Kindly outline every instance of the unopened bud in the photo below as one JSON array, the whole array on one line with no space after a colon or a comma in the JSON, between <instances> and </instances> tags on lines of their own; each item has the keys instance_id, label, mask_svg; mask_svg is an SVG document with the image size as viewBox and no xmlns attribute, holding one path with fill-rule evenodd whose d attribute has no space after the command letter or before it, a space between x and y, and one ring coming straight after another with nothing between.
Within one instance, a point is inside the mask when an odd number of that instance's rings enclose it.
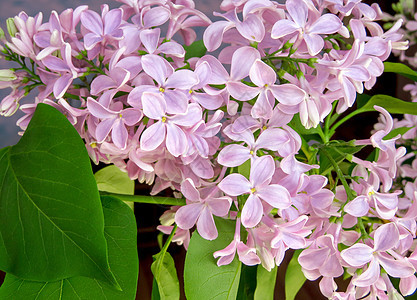
<instances>
[{"instance_id":1,"label":"unopened bud","mask_svg":"<svg viewBox=\"0 0 417 300\"><path fill-rule=\"evenodd\" d=\"M13 70L7 69L3 69L1 70L0 71L0 81L2 81L4 82L16 80L17 78Z\"/></svg>"},{"instance_id":2,"label":"unopened bud","mask_svg":"<svg viewBox=\"0 0 417 300\"><path fill-rule=\"evenodd\" d=\"M13 18L9 18L6 20L7 28L8 32L11 37L14 37L18 31L14 22L14 19Z\"/></svg>"},{"instance_id":3,"label":"unopened bud","mask_svg":"<svg viewBox=\"0 0 417 300\"><path fill-rule=\"evenodd\" d=\"M284 49L288 49L292 47L293 43L291 43L288 41L287 41L282 48Z\"/></svg>"}]
</instances>

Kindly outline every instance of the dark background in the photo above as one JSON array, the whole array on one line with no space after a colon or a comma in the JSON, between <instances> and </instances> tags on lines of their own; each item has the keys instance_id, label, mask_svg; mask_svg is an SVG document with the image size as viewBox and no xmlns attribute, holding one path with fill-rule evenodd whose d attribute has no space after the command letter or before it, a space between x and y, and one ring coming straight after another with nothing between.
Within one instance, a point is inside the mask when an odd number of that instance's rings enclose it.
<instances>
[{"instance_id":1,"label":"dark background","mask_svg":"<svg viewBox=\"0 0 417 300\"><path fill-rule=\"evenodd\" d=\"M159 252L156 227L159 223L158 218L165 211L166 207L144 204L135 204L135 210L138 226L138 243L140 267L137 299L150 299L153 278L150 269L153 254ZM43 12L45 23L49 18L50 12L54 10L60 12L69 7L75 8L80 5L89 5L90 9L100 11L100 5L107 2L92 0L88 1L74 0L28 0L10 1L0 0L0 25L6 32L6 18L15 16L23 9L28 15L35 16L39 11ZM337 138L345 140L367 138L378 115L374 113L370 113L354 119L341 126L337 134ZM10 145L14 145L19 139L18 132L19 130L15 123L23 114L19 111L10 118L0 117L0 148ZM373 89L372 94L382 93L403 98L409 97L400 91L405 81L391 74L384 74ZM318 282L311 282L307 281L297 296L297 300L324 299L318 288ZM286 268L291 255L286 255L285 260L279 268L278 277L275 293L275 299L285 299L284 292L284 281ZM182 281L185 252L182 247L172 245L169 249L175 260L180 281ZM196 7L212 18L212 11L219 11L220 0L195 0ZM383 11L392 13L391 8L392 1L362 1L367 3L378 2ZM149 186L137 184L136 189L136 194L145 194L149 192ZM13 67L9 63L0 60L0 69ZM30 103L34 101L34 96L30 95L20 103ZM0 90L0 100L8 94L10 90ZM108 2L111 8L118 7L120 3L114 2ZM182 290L181 291L183 300L185 298ZM396 60L392 56L391 61Z\"/></svg>"}]
</instances>

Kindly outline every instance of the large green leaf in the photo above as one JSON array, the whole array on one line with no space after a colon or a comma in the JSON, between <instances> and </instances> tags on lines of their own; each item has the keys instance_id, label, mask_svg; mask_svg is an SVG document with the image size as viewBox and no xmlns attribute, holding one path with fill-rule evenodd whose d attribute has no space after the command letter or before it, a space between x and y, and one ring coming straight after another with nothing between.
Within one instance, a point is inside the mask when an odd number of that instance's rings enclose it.
<instances>
[{"instance_id":1,"label":"large green leaf","mask_svg":"<svg viewBox=\"0 0 417 300\"><path fill-rule=\"evenodd\" d=\"M132 211L122 202L116 198L103 195L102 200L105 223L104 231L108 244L110 265L123 291L117 291L109 285L97 280L81 276L69 278L54 282L36 282L23 280L9 274L6 275L5 282L0 288L0 299L23 299L27 300L38 299L62 300L71 299L81 299L90 300L94 299L123 300L135 299L138 275L138 264L136 234L137 232L135 219Z\"/></svg>"},{"instance_id":2,"label":"large green leaf","mask_svg":"<svg viewBox=\"0 0 417 300\"><path fill-rule=\"evenodd\" d=\"M63 114L47 104L39 104L26 132L17 145L0 150L0 269L24 279L39 281L54 281L74 276L86 276L108 282L119 288L115 279L110 270L107 257L107 247L104 235L104 220L99 195L88 155L83 142L76 131Z\"/></svg>"},{"instance_id":3,"label":"large green leaf","mask_svg":"<svg viewBox=\"0 0 417 300\"><path fill-rule=\"evenodd\" d=\"M274 298L274 293L277 276L278 267L276 267L269 272L264 267L260 266L258 266L257 277L257 286L255 292L254 299L257 300L273 300Z\"/></svg>"},{"instance_id":4,"label":"large green leaf","mask_svg":"<svg viewBox=\"0 0 417 300\"><path fill-rule=\"evenodd\" d=\"M154 261L151 266L152 273L154 274L154 286L155 288L155 283L158 288L159 299L166 300L178 300L180 296L179 280L178 279L174 261L171 255L167 251L163 251L153 256L154 257Z\"/></svg>"},{"instance_id":5,"label":"large green leaf","mask_svg":"<svg viewBox=\"0 0 417 300\"><path fill-rule=\"evenodd\" d=\"M103 191L107 192L120 194L133 195L135 186L134 181L129 178L128 174L122 171L115 165L110 165L98 171L94 174L97 184L99 191Z\"/></svg>"},{"instance_id":6,"label":"large green leaf","mask_svg":"<svg viewBox=\"0 0 417 300\"><path fill-rule=\"evenodd\" d=\"M396 73L403 76L413 80L417 82L417 72L412 69L406 65L401 63L385 62L384 63L384 72L389 72Z\"/></svg>"},{"instance_id":7,"label":"large green leaf","mask_svg":"<svg viewBox=\"0 0 417 300\"><path fill-rule=\"evenodd\" d=\"M409 102L401 100L397 98L386 95L375 95L370 98L364 105L355 111L355 115L361 113L371 111L375 111L374 106L375 104L384 108L389 112L393 114L408 114L417 115L417 102Z\"/></svg>"},{"instance_id":8,"label":"large green leaf","mask_svg":"<svg viewBox=\"0 0 417 300\"><path fill-rule=\"evenodd\" d=\"M244 264L242 264L242 266L239 285L238 294L236 299L239 300L253 300L254 298L255 289L257 288L257 271L258 267L263 268L262 266L248 266Z\"/></svg>"},{"instance_id":9,"label":"large green leaf","mask_svg":"<svg viewBox=\"0 0 417 300\"><path fill-rule=\"evenodd\" d=\"M287 268L285 276L285 288L286 300L293 300L300 289L306 280L301 268L300 264L298 262L298 258L302 250L296 250L294 253L292 258Z\"/></svg>"},{"instance_id":10,"label":"large green leaf","mask_svg":"<svg viewBox=\"0 0 417 300\"><path fill-rule=\"evenodd\" d=\"M217 239L212 241L205 240L195 231L192 236L187 253L185 263L184 278L185 292L188 300L206 300L210 299L229 300L235 300L237 295L241 269L241 264L236 256L231 264L219 267L217 265L213 255L215 251L223 249L232 241L234 236L235 222L233 221L216 218L216 224L219 234Z\"/></svg>"}]
</instances>

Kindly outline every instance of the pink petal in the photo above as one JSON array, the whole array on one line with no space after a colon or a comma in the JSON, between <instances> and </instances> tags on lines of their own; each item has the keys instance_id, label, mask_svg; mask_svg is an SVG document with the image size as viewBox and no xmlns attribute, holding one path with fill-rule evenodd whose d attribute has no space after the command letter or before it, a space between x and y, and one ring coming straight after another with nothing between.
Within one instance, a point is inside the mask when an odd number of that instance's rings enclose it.
<instances>
[{"instance_id":1,"label":"pink petal","mask_svg":"<svg viewBox=\"0 0 417 300\"><path fill-rule=\"evenodd\" d=\"M160 7L156 7L152 8L144 14L143 21L144 26L145 28L149 28L161 25L165 23L169 18L170 16L170 12L167 8L159 6Z\"/></svg>"},{"instance_id":2,"label":"pink petal","mask_svg":"<svg viewBox=\"0 0 417 300\"><path fill-rule=\"evenodd\" d=\"M283 84L278 86L274 85L269 87L272 93L277 100L281 103L285 105L296 105L303 101L304 99L307 95L305 91L296 86L292 84Z\"/></svg>"},{"instance_id":3,"label":"pink petal","mask_svg":"<svg viewBox=\"0 0 417 300\"><path fill-rule=\"evenodd\" d=\"M165 115L166 111L166 104L162 96L158 94L146 92L145 91L142 95L142 99L143 113L148 117L152 119L158 120L160 119Z\"/></svg>"},{"instance_id":4,"label":"pink petal","mask_svg":"<svg viewBox=\"0 0 417 300\"><path fill-rule=\"evenodd\" d=\"M401 294L404 296L412 295L415 291L417 288L417 277L413 275L412 276L406 277L402 277L400 281L399 287L400 287Z\"/></svg>"},{"instance_id":5,"label":"pink petal","mask_svg":"<svg viewBox=\"0 0 417 300\"><path fill-rule=\"evenodd\" d=\"M209 208L212 213L213 214L220 217L226 216L228 214L232 201L229 197L221 197L219 198L214 198L208 199L206 200L206 204Z\"/></svg>"},{"instance_id":6,"label":"pink petal","mask_svg":"<svg viewBox=\"0 0 417 300\"><path fill-rule=\"evenodd\" d=\"M251 248L242 242L237 243L237 251L239 258L240 261L246 265L251 266L257 265L261 263L261 259L257 256L255 248Z\"/></svg>"},{"instance_id":7,"label":"pink petal","mask_svg":"<svg viewBox=\"0 0 417 300\"><path fill-rule=\"evenodd\" d=\"M125 149L126 147L127 140L128 136L128 133L126 128L121 118L117 118L114 122L113 128L112 131L112 139L114 144L120 149Z\"/></svg>"},{"instance_id":8,"label":"pink petal","mask_svg":"<svg viewBox=\"0 0 417 300\"><path fill-rule=\"evenodd\" d=\"M304 37L304 41L306 42L309 54L313 56L317 55L323 48L324 46L324 41L322 37L316 34L312 33L310 34L305 34Z\"/></svg>"},{"instance_id":9,"label":"pink petal","mask_svg":"<svg viewBox=\"0 0 417 300\"><path fill-rule=\"evenodd\" d=\"M198 103L205 108L209 110L215 110L222 106L223 104L223 97L220 95L212 95L214 96L204 93L197 93L193 92L192 97L193 101L197 102Z\"/></svg>"},{"instance_id":10,"label":"pink petal","mask_svg":"<svg viewBox=\"0 0 417 300\"><path fill-rule=\"evenodd\" d=\"M251 116L254 118L260 118L267 119L271 118L272 114L273 108L269 100L267 95L268 91L263 89L264 90L261 90L257 99L251 111ZM272 96L271 98L275 103L275 98L274 100Z\"/></svg>"},{"instance_id":11,"label":"pink petal","mask_svg":"<svg viewBox=\"0 0 417 300\"><path fill-rule=\"evenodd\" d=\"M106 75L100 75L96 77L91 84L91 94L93 95L97 95L103 91L106 90L113 88L116 88L117 86L114 80L110 77Z\"/></svg>"},{"instance_id":12,"label":"pink petal","mask_svg":"<svg viewBox=\"0 0 417 300\"><path fill-rule=\"evenodd\" d=\"M325 277L338 277L342 275L344 271L344 270L335 254L329 256L325 263L319 269L320 273Z\"/></svg>"},{"instance_id":13,"label":"pink petal","mask_svg":"<svg viewBox=\"0 0 417 300\"><path fill-rule=\"evenodd\" d=\"M342 251L341 252L341 257L350 265L356 267L360 267L371 261L374 250L370 247L368 245L362 244L355 244L349 248Z\"/></svg>"},{"instance_id":14,"label":"pink petal","mask_svg":"<svg viewBox=\"0 0 417 300\"><path fill-rule=\"evenodd\" d=\"M256 195L252 194L250 194L242 210L241 218L242 222L242 225L247 228L251 228L256 226L261 220L263 213L263 208L262 204L260 200Z\"/></svg>"},{"instance_id":15,"label":"pink petal","mask_svg":"<svg viewBox=\"0 0 417 300\"><path fill-rule=\"evenodd\" d=\"M142 56L142 66L144 71L150 76L157 81L158 84L162 86L165 82L166 79L169 75L169 71L167 67L167 65L163 58L157 55L151 54L146 55Z\"/></svg>"},{"instance_id":16,"label":"pink petal","mask_svg":"<svg viewBox=\"0 0 417 300\"><path fill-rule=\"evenodd\" d=\"M69 68L67 64L61 59L58 58L54 56L48 56L42 60L42 63L49 69L53 71L64 72L68 72Z\"/></svg>"},{"instance_id":17,"label":"pink petal","mask_svg":"<svg viewBox=\"0 0 417 300\"><path fill-rule=\"evenodd\" d=\"M104 141L110 132L114 124L115 120L116 119L108 119L104 120L97 125L95 133L96 133L96 138L98 143L99 142L100 143Z\"/></svg>"},{"instance_id":18,"label":"pink petal","mask_svg":"<svg viewBox=\"0 0 417 300\"><path fill-rule=\"evenodd\" d=\"M332 34L338 31L339 31L342 26L342 22L340 20L336 15L332 14L324 14L309 27L308 30L309 33L322 34Z\"/></svg>"},{"instance_id":19,"label":"pink petal","mask_svg":"<svg viewBox=\"0 0 417 300\"><path fill-rule=\"evenodd\" d=\"M124 123L128 126L133 126L137 124L142 118L142 113L140 110L133 108L127 108L121 112L123 120Z\"/></svg>"},{"instance_id":20,"label":"pink petal","mask_svg":"<svg viewBox=\"0 0 417 300\"><path fill-rule=\"evenodd\" d=\"M142 30L140 33L140 38L142 42L142 43L148 52L149 53L154 53L158 46L160 34L160 28L155 28L157 29L150 29Z\"/></svg>"},{"instance_id":21,"label":"pink petal","mask_svg":"<svg viewBox=\"0 0 417 300\"><path fill-rule=\"evenodd\" d=\"M123 11L119 8L120 9L115 9L108 11L104 17L104 35L113 33L120 25L122 21L122 17Z\"/></svg>"},{"instance_id":22,"label":"pink petal","mask_svg":"<svg viewBox=\"0 0 417 300\"><path fill-rule=\"evenodd\" d=\"M173 156L177 157L183 154L184 154L187 149L188 144L187 143L187 138L184 132L177 125L168 123L166 127L167 127L166 140L166 146L168 150Z\"/></svg>"},{"instance_id":23,"label":"pink petal","mask_svg":"<svg viewBox=\"0 0 417 300\"><path fill-rule=\"evenodd\" d=\"M362 287L368 287L376 282L380 276L380 267L378 261L374 258L372 258L371 262L368 267L369 268L358 277L353 279L352 278L352 283L357 286Z\"/></svg>"},{"instance_id":24,"label":"pink petal","mask_svg":"<svg viewBox=\"0 0 417 300\"><path fill-rule=\"evenodd\" d=\"M299 27L299 26L292 21L290 20L283 19L278 21L273 25L271 32L271 36L273 39L277 39L293 33L297 31Z\"/></svg>"},{"instance_id":25,"label":"pink petal","mask_svg":"<svg viewBox=\"0 0 417 300\"><path fill-rule=\"evenodd\" d=\"M249 193L252 187L250 183L243 175L235 173L233 173L224 178L219 184L218 187L225 193L231 196L236 196L241 195L245 193Z\"/></svg>"},{"instance_id":26,"label":"pink petal","mask_svg":"<svg viewBox=\"0 0 417 300\"><path fill-rule=\"evenodd\" d=\"M70 86L73 80L73 78L71 74L65 74L59 78L58 79L55 83L54 86L53 91L55 98L59 99L62 98Z\"/></svg>"},{"instance_id":27,"label":"pink petal","mask_svg":"<svg viewBox=\"0 0 417 300\"><path fill-rule=\"evenodd\" d=\"M273 69L259 59L257 59L254 63L251 69L250 68L249 76L252 82L259 87L262 87L266 85L271 85L275 83L276 79L276 75Z\"/></svg>"},{"instance_id":28,"label":"pink petal","mask_svg":"<svg viewBox=\"0 0 417 300\"><path fill-rule=\"evenodd\" d=\"M257 190L257 195L263 200L275 208L283 209L287 208L292 205L291 204L291 197L287 189L280 185L276 184L272 184Z\"/></svg>"},{"instance_id":29,"label":"pink petal","mask_svg":"<svg viewBox=\"0 0 417 300\"><path fill-rule=\"evenodd\" d=\"M399 241L400 237L399 232L397 226L393 223L389 223L381 226L375 231L374 240L374 251L386 251L391 249L397 245Z\"/></svg>"},{"instance_id":30,"label":"pink petal","mask_svg":"<svg viewBox=\"0 0 417 300\"><path fill-rule=\"evenodd\" d=\"M259 94L260 90L260 89L255 87L251 87L243 83L239 82L228 82L227 85L227 89L230 94L234 99L242 101L252 100L255 96Z\"/></svg>"},{"instance_id":31,"label":"pink petal","mask_svg":"<svg viewBox=\"0 0 417 300\"><path fill-rule=\"evenodd\" d=\"M192 203L186 205L179 208L175 215L175 223L182 229L189 229L193 227L197 221L198 218L204 206L202 203Z\"/></svg>"},{"instance_id":32,"label":"pink petal","mask_svg":"<svg viewBox=\"0 0 417 300\"><path fill-rule=\"evenodd\" d=\"M193 71L189 70L181 70L174 72L167 80L165 84L166 89L167 88L175 88L180 89L187 90L191 89L191 87L197 84L199 80L197 76Z\"/></svg>"},{"instance_id":33,"label":"pink petal","mask_svg":"<svg viewBox=\"0 0 417 300\"><path fill-rule=\"evenodd\" d=\"M103 119L114 118L117 116L117 112L114 112L104 107L98 102L92 98L88 98L87 103L87 107L90 113L94 116L100 119Z\"/></svg>"},{"instance_id":34,"label":"pink petal","mask_svg":"<svg viewBox=\"0 0 417 300\"><path fill-rule=\"evenodd\" d=\"M159 122L153 124L144 131L141 136L140 141L140 148L146 151L151 151L157 148L164 141L166 133L166 127L164 123L161 122L163 121L157 121Z\"/></svg>"},{"instance_id":35,"label":"pink petal","mask_svg":"<svg viewBox=\"0 0 417 300\"><path fill-rule=\"evenodd\" d=\"M215 258L219 257L221 258L217 261L217 265L219 266L226 265L230 264L233 260L235 256L236 251L237 241L235 240L233 240L227 247L221 250L214 252L213 255Z\"/></svg>"},{"instance_id":36,"label":"pink petal","mask_svg":"<svg viewBox=\"0 0 417 300\"><path fill-rule=\"evenodd\" d=\"M230 21L217 21L208 26L205 31L203 35L204 44L209 52L216 50L221 44L223 40L223 35L224 33L228 28L232 26Z\"/></svg>"},{"instance_id":37,"label":"pink petal","mask_svg":"<svg viewBox=\"0 0 417 300\"><path fill-rule=\"evenodd\" d=\"M379 263L390 276L398 278L402 278L411 276L415 273L415 269L414 268L405 258L398 260L396 260L392 257L387 254L383 255L379 254L378 259Z\"/></svg>"},{"instance_id":38,"label":"pink petal","mask_svg":"<svg viewBox=\"0 0 417 300\"><path fill-rule=\"evenodd\" d=\"M182 57L181 58L185 56L185 51L183 47L179 44L177 42L171 41L172 42L168 42L164 43L158 47L158 50L162 53L172 56L178 57Z\"/></svg>"},{"instance_id":39,"label":"pink petal","mask_svg":"<svg viewBox=\"0 0 417 300\"><path fill-rule=\"evenodd\" d=\"M302 267L303 268L307 270L314 270L319 268L323 265L331 251L327 248L323 248L321 249L309 249L302 251L298 259L298 261Z\"/></svg>"},{"instance_id":40,"label":"pink petal","mask_svg":"<svg viewBox=\"0 0 417 300\"><path fill-rule=\"evenodd\" d=\"M250 181L255 188L264 184L265 184L269 183L275 171L275 165L274 160L271 155L267 155L259 158L258 158L252 162L250 176Z\"/></svg>"},{"instance_id":41,"label":"pink petal","mask_svg":"<svg viewBox=\"0 0 417 300\"><path fill-rule=\"evenodd\" d=\"M190 127L201 121L202 121L202 111L201 107L197 104L193 103L188 105L187 113L183 114L179 114L172 117L170 119L171 122L176 124L180 126Z\"/></svg>"},{"instance_id":42,"label":"pink petal","mask_svg":"<svg viewBox=\"0 0 417 300\"><path fill-rule=\"evenodd\" d=\"M230 77L234 80L237 81L242 79L249 75L249 72L254 62L258 59L260 59L260 54L258 50L252 47L248 46L244 46L235 51L232 57ZM246 62L243 65L242 62Z\"/></svg>"},{"instance_id":43,"label":"pink petal","mask_svg":"<svg viewBox=\"0 0 417 300\"><path fill-rule=\"evenodd\" d=\"M200 194L196 188L193 181L189 178L186 178L181 184L181 192L185 197L188 200L195 202L199 202L200 200Z\"/></svg>"},{"instance_id":44,"label":"pink petal","mask_svg":"<svg viewBox=\"0 0 417 300\"><path fill-rule=\"evenodd\" d=\"M307 6L304 1L300 0L288 0L286 3L286 7L290 16L299 27L304 27L306 23L308 15L308 10Z\"/></svg>"},{"instance_id":45,"label":"pink petal","mask_svg":"<svg viewBox=\"0 0 417 300\"><path fill-rule=\"evenodd\" d=\"M208 208L204 206L199 217L197 221L197 229L199 234L205 239L209 240L213 240L217 238L218 234L214 221L213 216Z\"/></svg>"},{"instance_id":46,"label":"pink petal","mask_svg":"<svg viewBox=\"0 0 417 300\"><path fill-rule=\"evenodd\" d=\"M83 26L90 31L98 35L102 35L103 33L103 23L101 18L100 15L95 12L96 11L86 10L88 11L84 11L81 15L81 19L80 19Z\"/></svg>"},{"instance_id":47,"label":"pink petal","mask_svg":"<svg viewBox=\"0 0 417 300\"><path fill-rule=\"evenodd\" d=\"M369 209L369 206L367 200L369 199L365 196L358 196L344 207L345 212L351 215L356 217L360 217L364 216L368 213Z\"/></svg>"},{"instance_id":48,"label":"pink petal","mask_svg":"<svg viewBox=\"0 0 417 300\"><path fill-rule=\"evenodd\" d=\"M241 35L247 39L251 41L261 42L263 39L265 35L265 28L263 23L259 18L258 16L254 14L250 14L243 22L240 22L236 24L236 28Z\"/></svg>"},{"instance_id":49,"label":"pink petal","mask_svg":"<svg viewBox=\"0 0 417 300\"><path fill-rule=\"evenodd\" d=\"M251 157L250 151L251 150L246 147L239 145L235 144L231 144L222 149L218 156L218 163L224 166L230 167L234 167L239 166L241 165Z\"/></svg>"},{"instance_id":50,"label":"pink petal","mask_svg":"<svg viewBox=\"0 0 417 300\"><path fill-rule=\"evenodd\" d=\"M266 149L274 151L278 151L282 146L282 145L287 143L289 140L289 138L287 134L283 129L277 128L269 128L265 130L259 135L259 136L256 142L256 145L257 149Z\"/></svg>"},{"instance_id":51,"label":"pink petal","mask_svg":"<svg viewBox=\"0 0 417 300\"><path fill-rule=\"evenodd\" d=\"M166 90L163 94L166 104L166 111L171 114L183 114L187 112L188 104L188 99L187 97L182 91L178 90Z\"/></svg>"}]
</instances>

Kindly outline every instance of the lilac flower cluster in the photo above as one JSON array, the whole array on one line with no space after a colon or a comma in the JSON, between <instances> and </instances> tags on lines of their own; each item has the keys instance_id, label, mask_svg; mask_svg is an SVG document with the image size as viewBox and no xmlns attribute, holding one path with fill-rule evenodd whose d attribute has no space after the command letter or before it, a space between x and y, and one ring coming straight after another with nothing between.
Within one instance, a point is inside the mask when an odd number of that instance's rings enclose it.
<instances>
[{"instance_id":1,"label":"lilac flower cluster","mask_svg":"<svg viewBox=\"0 0 417 300\"><path fill-rule=\"evenodd\" d=\"M352 155L349 159L355 167L349 176L339 175L336 181L331 172L320 174L317 149L332 162L332 155L324 148L309 146L294 124L297 117L304 130L316 128L324 146L332 136L320 127L326 118L342 113L354 104L357 94L371 88L384 69L383 63L393 50L403 50L407 44L397 32L402 20L385 32L377 22L383 15L377 4L370 6L359 1L325 0L287 0L286 4L265 0L224 0L221 5L222 13L214 13L222 19L213 23L196 9L192 0L118 0L124 5L112 10L104 4L100 15L84 6L59 13L52 12L47 22L43 22L42 14L30 18L23 12L8 22L10 39L3 38L3 56L20 64L15 70L0 72L0 88L12 87L12 93L1 101L0 113L8 117L18 109L20 99L36 88L38 92L35 103L22 105L21 109L26 115L17 122L24 131L38 103L48 103L64 113L84 140L93 162L113 163L134 179L153 185L152 196L170 187L188 202L184 207L173 207L161 217L160 231L170 234L174 221L178 226L172 241L188 246L191 228L195 226L202 237L209 240L217 239L218 233L213 216L236 219L236 232L230 245L214 253L219 265L229 264L237 254L240 261L247 265L262 264L268 271L281 263L287 249L304 249L299 256L299 262L306 277L312 281L321 277L320 288L325 296L333 299L386 298L397 293L388 276L401 278L400 287L402 295L412 294L417 287L415 252L409 256L415 236L417 216L415 182L407 183L404 196L394 181L399 171L405 177L416 178L415 169L397 166L410 156L403 147L396 148L398 137L385 139L393 127L392 118L384 108L376 107L386 122L367 140L356 141L354 145L372 145L379 153L374 160L368 161ZM209 52L223 47L217 57L209 54L185 59L185 48L173 39L181 38L187 46L196 40L195 26L207 27L202 38ZM339 292L334 279L346 273L352 278L347 291Z\"/></svg>"}]
</instances>

